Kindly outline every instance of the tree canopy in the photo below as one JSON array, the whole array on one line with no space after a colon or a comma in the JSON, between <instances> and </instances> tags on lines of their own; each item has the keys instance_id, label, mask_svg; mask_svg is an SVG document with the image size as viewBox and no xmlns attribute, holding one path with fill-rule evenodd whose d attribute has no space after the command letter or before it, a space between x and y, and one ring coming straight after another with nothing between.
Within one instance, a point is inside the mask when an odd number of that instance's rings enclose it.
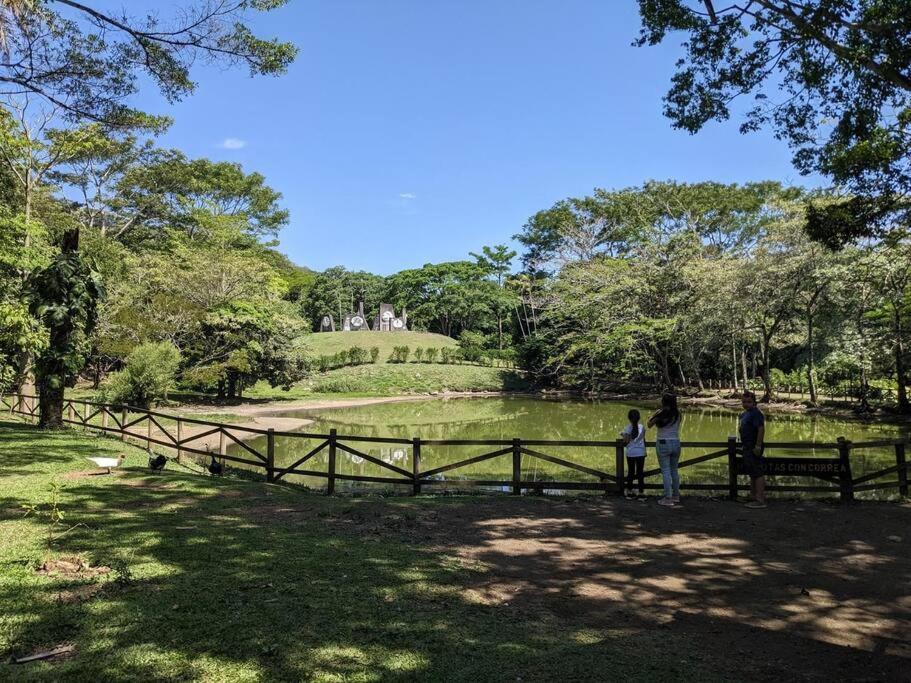
<instances>
[{"instance_id":1,"label":"tree canopy","mask_svg":"<svg viewBox=\"0 0 911 683\"><path fill-rule=\"evenodd\" d=\"M884 234L911 217L911 13L906 0L749 0L722 4L707 0L639 0L642 27L638 45L656 45L672 34L682 34L683 56L677 63L664 110L674 126L696 134L706 123L740 116L742 133L768 126L791 145L795 167L805 174L816 172L829 177L842 193L840 200L810 206L806 220L811 236L834 247L867 236ZM735 108L735 101L751 96L752 100L744 112Z\"/></svg>"},{"instance_id":2,"label":"tree canopy","mask_svg":"<svg viewBox=\"0 0 911 683\"><path fill-rule=\"evenodd\" d=\"M149 79L170 103L181 99L196 89L190 73L194 61L201 59L246 67L251 74L281 75L296 55L296 48L289 43L256 37L245 21L249 12L268 12L285 4L286 0L201 0L173 11L170 17L153 11L135 17L125 9L113 12L107 4L86 0L10 0L0 4L0 36L6 56L0 67L0 95L31 95L50 103L71 120L104 122L109 125L124 125L143 115L128 105L128 98L138 90L141 79Z\"/></svg>"}]
</instances>

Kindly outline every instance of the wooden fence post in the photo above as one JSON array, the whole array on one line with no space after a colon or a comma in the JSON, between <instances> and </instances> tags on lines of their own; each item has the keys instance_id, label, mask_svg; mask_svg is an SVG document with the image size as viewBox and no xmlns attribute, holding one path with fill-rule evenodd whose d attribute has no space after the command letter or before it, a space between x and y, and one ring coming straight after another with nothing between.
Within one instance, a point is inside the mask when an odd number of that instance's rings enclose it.
<instances>
[{"instance_id":1,"label":"wooden fence post","mask_svg":"<svg viewBox=\"0 0 911 683\"><path fill-rule=\"evenodd\" d=\"M903 497L907 497L909 493L907 464L906 459L906 446L905 442L896 442L895 448L896 465L900 468L898 472L899 492Z\"/></svg>"},{"instance_id":2,"label":"wooden fence post","mask_svg":"<svg viewBox=\"0 0 911 683\"><path fill-rule=\"evenodd\" d=\"M618 495L622 496L624 494L625 486L625 477L624 444L623 440L618 438L615 445L615 462L616 488Z\"/></svg>"},{"instance_id":3,"label":"wooden fence post","mask_svg":"<svg viewBox=\"0 0 911 683\"><path fill-rule=\"evenodd\" d=\"M328 453L328 468L327 491L327 495L333 495L335 488L336 460L336 450L337 430L333 428L334 429L330 429Z\"/></svg>"},{"instance_id":4,"label":"wooden fence post","mask_svg":"<svg viewBox=\"0 0 911 683\"><path fill-rule=\"evenodd\" d=\"M176 434L176 438L177 442L176 447L176 459L179 465L181 461L182 451L181 443L183 436L183 421L179 416L177 419Z\"/></svg>"},{"instance_id":5,"label":"wooden fence post","mask_svg":"<svg viewBox=\"0 0 911 683\"><path fill-rule=\"evenodd\" d=\"M151 450L151 441L152 425L152 421L151 417L147 412L146 417L146 438L147 450Z\"/></svg>"},{"instance_id":6,"label":"wooden fence post","mask_svg":"<svg viewBox=\"0 0 911 683\"><path fill-rule=\"evenodd\" d=\"M218 451L219 455L226 455L226 437L224 429L220 427L219 434L219 446Z\"/></svg>"},{"instance_id":7,"label":"wooden fence post","mask_svg":"<svg viewBox=\"0 0 911 683\"><path fill-rule=\"evenodd\" d=\"M736 444L737 440L735 436L729 436L727 442L728 476L729 499L736 502L737 496L737 473L736 450Z\"/></svg>"},{"instance_id":8,"label":"wooden fence post","mask_svg":"<svg viewBox=\"0 0 911 683\"><path fill-rule=\"evenodd\" d=\"M75 409L72 401L68 401L67 406L67 410L68 420L72 423L75 419Z\"/></svg>"},{"instance_id":9,"label":"wooden fence post","mask_svg":"<svg viewBox=\"0 0 911 683\"><path fill-rule=\"evenodd\" d=\"M518 437L512 440L512 495L521 495L521 441Z\"/></svg>"},{"instance_id":10,"label":"wooden fence post","mask_svg":"<svg viewBox=\"0 0 911 683\"><path fill-rule=\"evenodd\" d=\"M86 431L89 427L88 423L89 423L90 406L87 402L83 404L83 426Z\"/></svg>"},{"instance_id":11,"label":"wooden fence post","mask_svg":"<svg viewBox=\"0 0 911 683\"><path fill-rule=\"evenodd\" d=\"M101 424L103 429L106 430L109 425L109 413L106 404L101 411Z\"/></svg>"},{"instance_id":12,"label":"wooden fence post","mask_svg":"<svg viewBox=\"0 0 911 683\"><path fill-rule=\"evenodd\" d=\"M273 428L269 428L267 432L267 450L266 473L266 478L267 482L274 482L275 448L275 437Z\"/></svg>"},{"instance_id":13,"label":"wooden fence post","mask_svg":"<svg viewBox=\"0 0 911 683\"><path fill-rule=\"evenodd\" d=\"M846 502L853 501L854 495L850 458L851 442L842 437L837 437L840 465L840 474L839 478L840 488L840 497L842 502Z\"/></svg>"},{"instance_id":14,"label":"wooden fence post","mask_svg":"<svg viewBox=\"0 0 911 683\"><path fill-rule=\"evenodd\" d=\"M126 405L123 405L121 412L121 426L120 424L121 440L126 442L126 425L128 418L128 409Z\"/></svg>"},{"instance_id":15,"label":"wooden fence post","mask_svg":"<svg viewBox=\"0 0 911 683\"><path fill-rule=\"evenodd\" d=\"M413 495L417 495L421 493L420 475L421 457L421 442L419 437L415 437L412 442L412 451Z\"/></svg>"}]
</instances>

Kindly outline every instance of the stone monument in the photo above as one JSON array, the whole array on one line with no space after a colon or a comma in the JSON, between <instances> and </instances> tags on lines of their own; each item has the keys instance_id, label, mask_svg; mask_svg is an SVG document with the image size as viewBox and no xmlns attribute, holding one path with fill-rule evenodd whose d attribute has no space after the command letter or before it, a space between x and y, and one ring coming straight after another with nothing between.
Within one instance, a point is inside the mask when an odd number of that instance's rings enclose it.
<instances>
[{"instance_id":1,"label":"stone monument","mask_svg":"<svg viewBox=\"0 0 911 683\"><path fill-rule=\"evenodd\" d=\"M381 331L407 331L407 315L404 311L401 317L395 315L394 308L391 304L380 304L379 312L374 321L374 330Z\"/></svg>"},{"instance_id":2,"label":"stone monument","mask_svg":"<svg viewBox=\"0 0 911 683\"><path fill-rule=\"evenodd\" d=\"M335 332L335 325L333 316L331 314L323 317L321 321L320 328L319 332Z\"/></svg>"},{"instance_id":3,"label":"stone monument","mask_svg":"<svg viewBox=\"0 0 911 683\"><path fill-rule=\"evenodd\" d=\"M358 313L349 314L345 316L342 329L344 331L369 331L370 329L365 316L363 306L363 302L359 302Z\"/></svg>"}]
</instances>

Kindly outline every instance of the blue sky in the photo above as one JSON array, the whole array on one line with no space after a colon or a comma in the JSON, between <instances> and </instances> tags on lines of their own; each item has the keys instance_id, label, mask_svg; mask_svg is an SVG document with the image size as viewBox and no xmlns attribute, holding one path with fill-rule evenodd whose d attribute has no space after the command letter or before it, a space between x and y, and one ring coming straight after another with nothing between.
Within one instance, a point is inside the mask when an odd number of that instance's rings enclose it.
<instances>
[{"instance_id":1,"label":"blue sky","mask_svg":"<svg viewBox=\"0 0 911 683\"><path fill-rule=\"evenodd\" d=\"M673 130L660 111L678 49L673 44L652 48L632 48L639 27L635 0L434 0L293 0L288 7L255 19L255 31L295 42L301 53L285 77L252 79L243 70L206 67L195 70L198 92L172 108L146 92L136 104L176 120L161 142L192 155L239 162L247 171L260 171L283 196L292 220L281 236L281 250L297 263L319 270L338 264L385 274L426 263L463 258L485 244L508 243L530 215L564 197L585 195L595 187L620 188L652 179L735 182L766 179L805 183L791 166L788 148L767 132L742 137L735 121L712 125L697 136Z\"/></svg>"}]
</instances>

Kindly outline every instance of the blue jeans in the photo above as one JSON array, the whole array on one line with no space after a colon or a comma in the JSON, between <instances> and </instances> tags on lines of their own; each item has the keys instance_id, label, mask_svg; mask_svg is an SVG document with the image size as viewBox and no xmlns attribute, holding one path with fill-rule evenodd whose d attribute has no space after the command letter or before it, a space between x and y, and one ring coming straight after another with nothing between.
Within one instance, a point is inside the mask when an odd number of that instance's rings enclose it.
<instances>
[{"instance_id":1,"label":"blue jeans","mask_svg":"<svg viewBox=\"0 0 911 683\"><path fill-rule=\"evenodd\" d=\"M678 465L681 453L680 441L675 439L659 439L656 445L657 453L663 482L664 494L664 498L679 497L680 491Z\"/></svg>"}]
</instances>

